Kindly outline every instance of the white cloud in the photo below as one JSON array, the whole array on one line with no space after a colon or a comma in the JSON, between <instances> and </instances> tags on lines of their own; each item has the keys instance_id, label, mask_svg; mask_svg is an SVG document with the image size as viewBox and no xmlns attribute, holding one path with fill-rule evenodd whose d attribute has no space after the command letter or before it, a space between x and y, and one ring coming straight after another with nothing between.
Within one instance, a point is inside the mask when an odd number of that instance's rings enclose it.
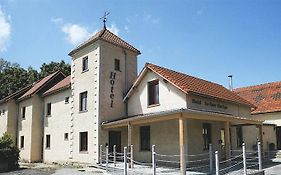
<instances>
[{"instance_id":1,"label":"white cloud","mask_svg":"<svg viewBox=\"0 0 281 175\"><path fill-rule=\"evenodd\" d=\"M61 29L67 36L66 35L67 42L68 40L71 44L75 45L79 44L89 38L92 34L88 31L87 27L84 27L77 24L66 24L62 26Z\"/></svg>"},{"instance_id":2,"label":"white cloud","mask_svg":"<svg viewBox=\"0 0 281 175\"><path fill-rule=\"evenodd\" d=\"M129 28L126 24L124 27L124 29L128 34L130 32Z\"/></svg>"},{"instance_id":3,"label":"white cloud","mask_svg":"<svg viewBox=\"0 0 281 175\"><path fill-rule=\"evenodd\" d=\"M51 22L55 23L56 24L62 24L63 23L63 19L61 18L51 18Z\"/></svg>"},{"instance_id":4,"label":"white cloud","mask_svg":"<svg viewBox=\"0 0 281 175\"><path fill-rule=\"evenodd\" d=\"M67 23L62 19L64 18L51 18L50 21L57 25L61 30L62 32L66 34L66 39L70 44L75 45L81 44L81 43L85 41L93 35L97 33L98 32L97 28L96 30L89 30L88 27L80 25L81 24ZM109 30L116 35L120 34L119 33L119 29L113 22L108 29Z\"/></svg>"},{"instance_id":5,"label":"white cloud","mask_svg":"<svg viewBox=\"0 0 281 175\"><path fill-rule=\"evenodd\" d=\"M7 48L11 33L11 31L10 16L7 16L2 10L1 5L0 8L0 52L3 51L5 51Z\"/></svg>"},{"instance_id":6,"label":"white cloud","mask_svg":"<svg viewBox=\"0 0 281 175\"><path fill-rule=\"evenodd\" d=\"M147 15L144 15L144 20L148 22L151 22L153 24L159 24L160 23L160 19L159 18L151 17L153 16L149 14L145 14Z\"/></svg>"},{"instance_id":7,"label":"white cloud","mask_svg":"<svg viewBox=\"0 0 281 175\"><path fill-rule=\"evenodd\" d=\"M120 34L119 33L119 30L115 24L114 23L112 24L111 25L108 29L109 30L116 35Z\"/></svg>"}]
</instances>

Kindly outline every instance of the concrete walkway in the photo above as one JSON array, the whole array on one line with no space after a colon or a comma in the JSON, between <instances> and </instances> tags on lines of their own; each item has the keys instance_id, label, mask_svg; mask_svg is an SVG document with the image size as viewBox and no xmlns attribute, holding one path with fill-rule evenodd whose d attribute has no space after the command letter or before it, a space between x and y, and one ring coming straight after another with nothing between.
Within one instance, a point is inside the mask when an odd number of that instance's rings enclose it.
<instances>
[{"instance_id":1,"label":"concrete walkway","mask_svg":"<svg viewBox=\"0 0 281 175\"><path fill-rule=\"evenodd\" d=\"M280 175L281 173L281 159L279 158L275 159L273 159L272 162L268 163L266 163L264 164L265 174L268 175Z\"/></svg>"}]
</instances>

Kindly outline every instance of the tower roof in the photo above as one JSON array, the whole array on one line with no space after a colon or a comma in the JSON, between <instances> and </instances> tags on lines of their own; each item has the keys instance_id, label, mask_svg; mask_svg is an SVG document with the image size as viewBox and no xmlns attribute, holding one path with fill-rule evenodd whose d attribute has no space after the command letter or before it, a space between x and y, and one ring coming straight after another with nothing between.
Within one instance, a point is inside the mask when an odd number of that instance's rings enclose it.
<instances>
[{"instance_id":1,"label":"tower roof","mask_svg":"<svg viewBox=\"0 0 281 175\"><path fill-rule=\"evenodd\" d=\"M91 37L86 41L79 45L69 53L69 56L71 56L77 52L81 49L82 49L88 46L98 40L102 40L110 43L121 47L132 51L138 54L140 54L140 51L122 39L108 30L109 29L104 28Z\"/></svg>"}]
</instances>

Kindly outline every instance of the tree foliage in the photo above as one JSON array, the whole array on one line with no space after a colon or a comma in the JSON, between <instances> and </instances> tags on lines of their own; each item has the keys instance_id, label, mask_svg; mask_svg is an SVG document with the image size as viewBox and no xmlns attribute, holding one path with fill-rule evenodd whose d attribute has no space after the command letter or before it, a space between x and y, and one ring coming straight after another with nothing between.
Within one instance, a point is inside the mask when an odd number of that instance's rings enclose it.
<instances>
[{"instance_id":1,"label":"tree foliage","mask_svg":"<svg viewBox=\"0 0 281 175\"><path fill-rule=\"evenodd\" d=\"M9 94L10 94L20 89L41 79L48 75L60 70L61 72L67 76L70 75L71 68L69 64L65 63L63 60L59 62L57 62L43 63L41 67L40 66L40 71L38 71L30 66L26 69L22 68L19 64L15 63L12 63L1 58L0 59L0 100Z\"/></svg>"},{"instance_id":2,"label":"tree foliage","mask_svg":"<svg viewBox=\"0 0 281 175\"><path fill-rule=\"evenodd\" d=\"M10 136L6 133L0 138L0 164L6 164L8 165L8 169L10 170L18 168L19 153L19 149L17 147L13 142L13 141Z\"/></svg>"}]
</instances>

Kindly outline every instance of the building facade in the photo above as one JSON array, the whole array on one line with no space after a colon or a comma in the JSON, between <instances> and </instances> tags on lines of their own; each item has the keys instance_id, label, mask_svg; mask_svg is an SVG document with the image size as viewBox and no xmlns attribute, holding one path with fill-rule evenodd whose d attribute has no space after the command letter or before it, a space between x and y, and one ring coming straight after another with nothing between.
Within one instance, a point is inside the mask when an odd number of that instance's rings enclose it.
<instances>
[{"instance_id":1,"label":"building facade","mask_svg":"<svg viewBox=\"0 0 281 175\"><path fill-rule=\"evenodd\" d=\"M141 72L137 77L137 57L141 52L105 28L103 29L69 53L72 59L71 74L68 78L59 72L50 75L23 90L10 98L2 99L0 105L1 115L0 134L7 132L15 137L16 142L20 149L21 160L32 162L40 161L49 162L68 162L99 163L100 145L108 145L111 151L115 144L118 152L122 152L124 146L134 145L134 153L136 161L151 162L151 146L156 145L159 152L169 154L198 154L208 152L208 147L211 142L215 150L219 151L222 158L229 158L231 149L239 149L244 141L251 149L255 146L257 141L262 141L262 120L252 119L251 110L255 106L235 93L218 84L207 81L152 64L147 63Z\"/></svg>"}]
</instances>

